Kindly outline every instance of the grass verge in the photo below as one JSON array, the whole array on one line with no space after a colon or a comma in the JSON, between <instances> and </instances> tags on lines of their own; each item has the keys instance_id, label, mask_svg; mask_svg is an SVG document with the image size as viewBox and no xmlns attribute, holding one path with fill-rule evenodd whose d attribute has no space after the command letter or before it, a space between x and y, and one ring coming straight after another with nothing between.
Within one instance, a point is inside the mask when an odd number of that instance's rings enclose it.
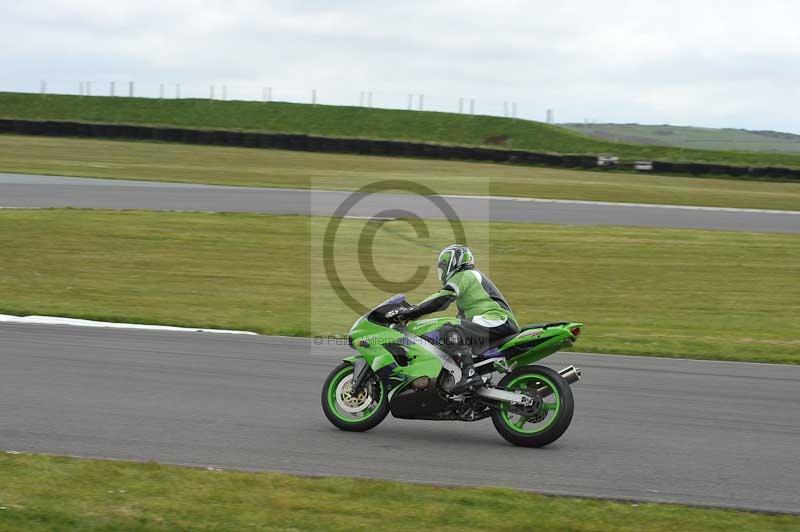
<instances>
[{"instance_id":1,"label":"grass verge","mask_svg":"<svg viewBox=\"0 0 800 532\"><path fill-rule=\"evenodd\" d=\"M327 219L268 215L75 210L0 210L0 313L57 315L120 321L241 329L280 335L345 334L356 316L340 302L327 281L319 252ZM795 235L645 228L591 227L501 223L466 223L465 228L480 265L501 288L522 322L568 319L586 322L587 328L577 347L582 351L766 362L800 363L800 285L796 282L800 257L800 240ZM373 254L377 271L391 281L407 280L418 266L433 265L437 250L452 242L452 232L444 222L428 222L430 238L420 239L408 224L398 221L385 224L376 234ZM387 296L364 279L357 245L365 220L344 220L336 239L336 266L344 285L358 301L372 306ZM438 287L432 272L419 288L408 293L410 301L417 301Z\"/></svg>"},{"instance_id":2,"label":"grass verge","mask_svg":"<svg viewBox=\"0 0 800 532\"><path fill-rule=\"evenodd\" d=\"M312 530L349 531L357 529L465 531L472 530L527 531L537 529L556 531L729 531L788 531L800 528L800 516L770 515L728 510L694 508L671 504L635 503L543 496L509 489L493 488L445 488L372 480L333 478L300 478L283 474L193 469L153 464L0 453L0 530L16 531L97 530L159 531L176 530L264 530L283 531Z\"/></svg>"},{"instance_id":3,"label":"grass verge","mask_svg":"<svg viewBox=\"0 0 800 532\"><path fill-rule=\"evenodd\" d=\"M585 136L563 128L534 121L488 116L473 116L450 113L409 111L340 106L234 101L212 101L204 99L164 99L22 94L24 93L0 93L0 118L85 121L89 122L164 125L187 127L252 130L320 135L324 136L423 141L465 145L500 144L510 148L572 154L597 154L612 153L628 160L641 159L688 162L708 162L746 166L779 166L800 167L800 155L681 149L671 147L617 143Z\"/></svg>"},{"instance_id":4,"label":"grass verge","mask_svg":"<svg viewBox=\"0 0 800 532\"><path fill-rule=\"evenodd\" d=\"M593 172L494 164L425 160L414 159L186 145L148 142L133 142L6 135L0 135L0 171L22 173L133 179L266 187L310 188L350 190L384 179L409 179L432 188L441 194L468 194L647 203L800 210L800 183L773 183L753 181Z\"/></svg>"}]
</instances>

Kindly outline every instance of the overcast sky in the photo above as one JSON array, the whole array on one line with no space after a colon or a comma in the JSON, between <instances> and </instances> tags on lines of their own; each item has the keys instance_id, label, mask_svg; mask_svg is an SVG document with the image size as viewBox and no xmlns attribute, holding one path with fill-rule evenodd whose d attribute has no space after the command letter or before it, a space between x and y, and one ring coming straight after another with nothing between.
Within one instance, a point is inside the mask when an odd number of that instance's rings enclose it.
<instances>
[{"instance_id":1,"label":"overcast sky","mask_svg":"<svg viewBox=\"0 0 800 532\"><path fill-rule=\"evenodd\" d=\"M307 101L314 87L321 103L358 104L360 91L372 90L374 106L405 107L408 93L425 93L425 108L457 111L459 97L476 98L476 112L503 114L503 101L517 102L519 116L543 120L547 108L554 108L557 121L635 122L800 131L800 2L793 0L526 1L480 2L458 1L302 1L236 0L227 2L120 0L0 0L0 90L38 91L41 78L47 80L50 91L77 92L80 80L91 80L93 94L108 94L110 80L117 80L117 93L127 90L127 80L136 80L136 95L155 96L164 82L166 96L174 96L175 83L181 83L182 96L208 96L210 84L215 84L218 98L224 83L229 98L261 98L262 87L272 86L274 99Z\"/></svg>"}]
</instances>

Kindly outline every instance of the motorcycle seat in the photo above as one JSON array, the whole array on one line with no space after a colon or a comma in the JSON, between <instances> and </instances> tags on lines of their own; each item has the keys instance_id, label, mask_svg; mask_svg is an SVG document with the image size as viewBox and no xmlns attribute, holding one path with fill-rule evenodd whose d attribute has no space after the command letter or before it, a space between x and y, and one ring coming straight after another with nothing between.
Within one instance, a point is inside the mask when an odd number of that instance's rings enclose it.
<instances>
[{"instance_id":1,"label":"motorcycle seat","mask_svg":"<svg viewBox=\"0 0 800 532\"><path fill-rule=\"evenodd\" d=\"M516 333L507 336L501 337L488 341L484 342L483 345L477 347L473 347L472 352L474 356L482 356L489 351L502 345L508 341L516 337L520 333ZM501 356L500 355L499 351L497 356Z\"/></svg>"},{"instance_id":2,"label":"motorcycle seat","mask_svg":"<svg viewBox=\"0 0 800 532\"><path fill-rule=\"evenodd\" d=\"M556 326L564 325L570 323L565 321L551 322L535 324L531 324L521 327L519 332L514 334L499 338L486 342L482 345L477 347L473 347L472 352L475 357L492 358L513 354L511 353L503 353L498 348L507 342L525 331L533 329L545 329Z\"/></svg>"},{"instance_id":3,"label":"motorcycle seat","mask_svg":"<svg viewBox=\"0 0 800 532\"><path fill-rule=\"evenodd\" d=\"M532 329L540 328L545 329L556 326L566 325L570 322L564 321L560 321L556 322L550 322L534 324L529 324L521 327L520 332Z\"/></svg>"}]
</instances>

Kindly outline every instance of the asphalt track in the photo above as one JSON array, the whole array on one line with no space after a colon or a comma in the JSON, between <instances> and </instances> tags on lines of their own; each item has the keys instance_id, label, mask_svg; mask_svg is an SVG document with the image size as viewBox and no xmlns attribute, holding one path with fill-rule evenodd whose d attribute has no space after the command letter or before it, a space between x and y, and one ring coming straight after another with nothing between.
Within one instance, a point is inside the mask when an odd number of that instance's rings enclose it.
<instances>
[{"instance_id":1,"label":"asphalt track","mask_svg":"<svg viewBox=\"0 0 800 532\"><path fill-rule=\"evenodd\" d=\"M424 218L459 218L463 220L486 220L520 222L535 222L582 225L617 225L712 229L759 232L800 232L800 212L655 205L513 198L450 196L439 196L454 212L448 216L429 198L406 194L379 193L368 196L359 196L359 201L345 214L349 216L370 217L389 209L403 209ZM350 192L314 190L258 188L43 176L0 174L0 207L60 207L201 211L249 212L331 216L351 196Z\"/></svg>"},{"instance_id":2,"label":"asphalt track","mask_svg":"<svg viewBox=\"0 0 800 532\"><path fill-rule=\"evenodd\" d=\"M488 420L471 423L388 420L368 434L343 433L330 425L321 412L319 396L322 380L348 348L340 346L314 346L310 339L105 329L46 325L1 324L0 329L0 449L250 469L275 470L301 474L367 477L449 484L507 486L550 493L683 503L800 513L800 366L791 366L596 355L558 354L544 361L557 369L574 362L583 368L585 378L574 387L577 407L573 424L561 440L544 449L515 448L502 440Z\"/></svg>"}]
</instances>

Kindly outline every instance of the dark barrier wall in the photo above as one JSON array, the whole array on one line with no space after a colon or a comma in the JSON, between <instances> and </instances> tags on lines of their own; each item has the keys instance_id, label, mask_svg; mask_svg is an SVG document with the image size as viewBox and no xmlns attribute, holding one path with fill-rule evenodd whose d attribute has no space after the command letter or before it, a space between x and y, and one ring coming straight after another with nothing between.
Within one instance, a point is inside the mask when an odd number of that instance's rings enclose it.
<instances>
[{"instance_id":1,"label":"dark barrier wall","mask_svg":"<svg viewBox=\"0 0 800 532\"><path fill-rule=\"evenodd\" d=\"M102 124L56 121L40 121L0 119L0 132L36 135L151 140L186 143L336 153L344 153L512 163L564 167L596 168L598 158L593 155L562 155L490 148L445 145L400 141L321 137L297 134L287 134L218 130L203 130L116 124ZM676 163L653 161L653 172L704 175L727 175L741 177L794 180L800 180L800 169L776 167L742 167L697 163ZM631 169L634 165L622 163L616 168Z\"/></svg>"}]
</instances>

